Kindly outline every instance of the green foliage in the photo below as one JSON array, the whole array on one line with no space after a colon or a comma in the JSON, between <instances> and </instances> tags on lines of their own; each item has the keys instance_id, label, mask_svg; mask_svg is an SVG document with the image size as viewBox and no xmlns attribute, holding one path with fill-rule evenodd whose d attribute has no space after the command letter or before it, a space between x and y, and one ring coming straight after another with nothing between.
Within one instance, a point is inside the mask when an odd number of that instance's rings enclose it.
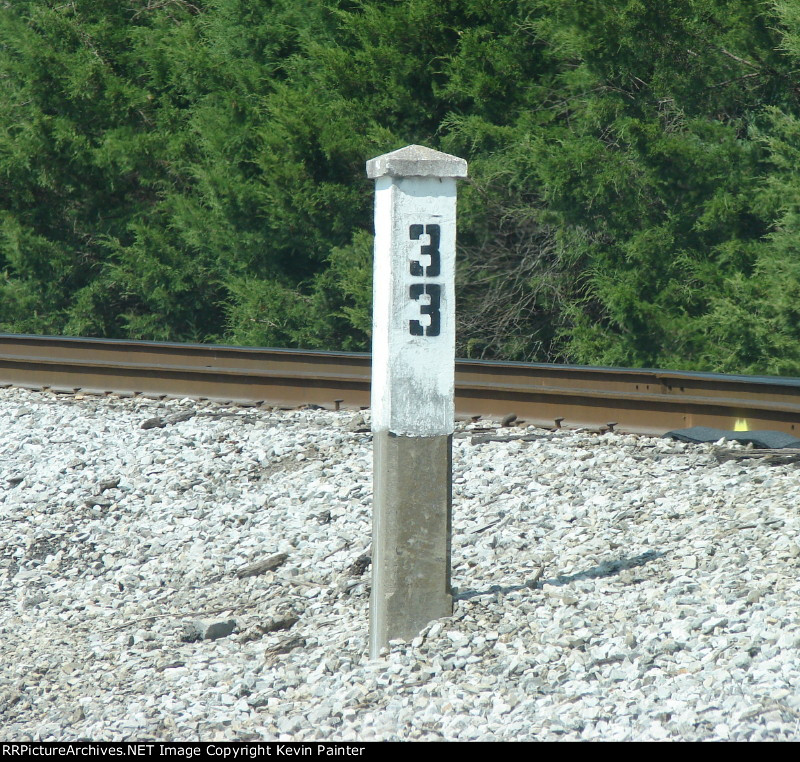
<instances>
[{"instance_id":1,"label":"green foliage","mask_svg":"<svg viewBox=\"0 0 800 762\"><path fill-rule=\"evenodd\" d=\"M299 288L272 280L244 277L232 279L226 284L232 296L227 307L229 338L234 344L263 346L297 346L307 348L329 349L333 347L348 351L362 351L367 347L371 324L372 236L359 231L350 245L332 249L328 266L308 284L302 284Z\"/></svg>"},{"instance_id":2,"label":"green foliage","mask_svg":"<svg viewBox=\"0 0 800 762\"><path fill-rule=\"evenodd\" d=\"M800 92L796 85L800 45L798 3L730 0L505 0L166 0L72 0L17 0L0 8L0 330L367 350L371 323L372 186L364 174L364 160L412 142L465 156L471 169L459 197L458 352L467 356L800 375L798 224L800 217Z\"/></svg>"},{"instance_id":3,"label":"green foliage","mask_svg":"<svg viewBox=\"0 0 800 762\"><path fill-rule=\"evenodd\" d=\"M760 119L772 108L797 108L797 100L788 87L792 63L778 53L772 20L762 7L735 2L646 3L619 0L577 8L577 4L552 3L552 12L540 28L574 63L559 74L564 99L562 111L537 142L539 177L544 187L547 212L556 223L558 248L580 262L578 288L567 298L558 335L566 356L580 362L619 365L765 371L771 368L763 342L766 331L734 326L743 315L757 314L753 289L763 275L762 256L774 215L759 201L766 170L763 142L752 138Z\"/></svg>"}]
</instances>

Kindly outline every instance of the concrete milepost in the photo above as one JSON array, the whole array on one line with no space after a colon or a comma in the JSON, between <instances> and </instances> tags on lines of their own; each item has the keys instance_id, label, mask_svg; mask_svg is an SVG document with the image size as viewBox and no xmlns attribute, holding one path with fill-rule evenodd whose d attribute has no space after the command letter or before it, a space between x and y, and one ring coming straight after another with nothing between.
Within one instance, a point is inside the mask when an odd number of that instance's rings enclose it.
<instances>
[{"instance_id":1,"label":"concrete milepost","mask_svg":"<svg viewBox=\"0 0 800 762\"><path fill-rule=\"evenodd\" d=\"M375 658L391 639L412 639L432 620L453 614L450 579L452 458L451 451L454 420L456 179L467 176L467 163L463 159L414 144L367 161L367 176L376 180L371 407L374 451L373 499L372 586L370 613L370 657Z\"/></svg>"}]
</instances>

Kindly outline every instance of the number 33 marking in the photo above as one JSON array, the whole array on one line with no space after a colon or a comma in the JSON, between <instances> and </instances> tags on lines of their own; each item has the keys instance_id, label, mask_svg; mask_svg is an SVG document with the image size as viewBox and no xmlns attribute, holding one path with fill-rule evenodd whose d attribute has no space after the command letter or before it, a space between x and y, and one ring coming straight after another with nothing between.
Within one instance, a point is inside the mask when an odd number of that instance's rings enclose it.
<instances>
[{"instance_id":1,"label":"number 33 marking","mask_svg":"<svg viewBox=\"0 0 800 762\"><path fill-rule=\"evenodd\" d=\"M420 302L419 307L420 315L429 315L429 322L426 327L418 320L409 320L409 333L413 336L440 336L441 319L440 315L441 293L441 285L435 284L412 284L409 289L409 298L418 302L423 295L427 295L428 299L426 303ZM440 226L436 224L412 224L409 228L409 240L420 240L423 234L427 234L430 239L430 243L422 245L420 249L420 256L430 256L430 264L424 268L419 260L411 260L410 265L410 274L417 277L421 276L432 277L439 276L441 267L440 247Z\"/></svg>"}]
</instances>

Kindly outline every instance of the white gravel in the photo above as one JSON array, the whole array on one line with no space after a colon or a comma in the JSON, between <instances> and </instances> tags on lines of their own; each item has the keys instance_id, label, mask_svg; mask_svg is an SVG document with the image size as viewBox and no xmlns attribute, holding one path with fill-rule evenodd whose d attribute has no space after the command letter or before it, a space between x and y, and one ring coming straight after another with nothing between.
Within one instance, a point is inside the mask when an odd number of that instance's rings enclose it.
<instances>
[{"instance_id":1,"label":"white gravel","mask_svg":"<svg viewBox=\"0 0 800 762\"><path fill-rule=\"evenodd\" d=\"M800 529L797 464L716 458L714 448L625 435L538 431L539 440L473 443L462 426L454 441L453 583L458 589L454 617L431 624L412 643L395 643L385 659L366 658L369 570L362 573L370 542L371 444L353 412L225 408L212 403L59 396L13 389L0 390L0 734L3 740L348 740L409 739L797 740L800 736ZM286 560L272 571L240 578L236 570L285 552ZM196 413L159 428L141 429L144 420ZM507 427L503 437L534 432ZM202 640L207 625L221 637Z\"/></svg>"}]
</instances>

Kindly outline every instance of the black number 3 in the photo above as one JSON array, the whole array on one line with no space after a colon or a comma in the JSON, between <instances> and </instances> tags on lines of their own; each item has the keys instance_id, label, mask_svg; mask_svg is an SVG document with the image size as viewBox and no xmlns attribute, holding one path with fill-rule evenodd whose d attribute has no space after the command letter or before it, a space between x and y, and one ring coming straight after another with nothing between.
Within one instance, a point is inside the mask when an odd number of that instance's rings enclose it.
<instances>
[{"instance_id":1,"label":"black number 3","mask_svg":"<svg viewBox=\"0 0 800 762\"><path fill-rule=\"evenodd\" d=\"M410 240L419 240L424 232L430 236L430 243L420 247L420 254L430 256L430 263L425 269L424 274L422 266L419 261L411 261L410 266L410 274L413 276L436 276L440 275L440 226L436 224L425 225L423 230L423 224L414 224L409 227Z\"/></svg>"},{"instance_id":2,"label":"black number 3","mask_svg":"<svg viewBox=\"0 0 800 762\"><path fill-rule=\"evenodd\" d=\"M430 315L430 323L424 330L424 336L438 336L440 333L440 318L441 286L437 284L415 284L410 286L409 293L409 297L413 300L417 300L424 293L430 297L430 304L426 304L420 305L420 315ZM419 320L409 320L409 331L412 336L423 336L423 327Z\"/></svg>"}]
</instances>

